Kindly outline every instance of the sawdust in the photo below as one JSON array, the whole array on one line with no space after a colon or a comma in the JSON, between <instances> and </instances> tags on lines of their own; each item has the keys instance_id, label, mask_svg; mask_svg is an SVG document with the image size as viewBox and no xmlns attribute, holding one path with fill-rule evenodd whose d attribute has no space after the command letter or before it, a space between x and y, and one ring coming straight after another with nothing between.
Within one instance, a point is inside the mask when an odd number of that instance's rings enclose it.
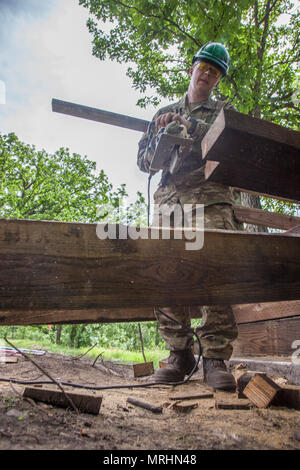
<instances>
[{"instance_id":1,"label":"sawdust","mask_svg":"<svg viewBox=\"0 0 300 470\"><path fill-rule=\"evenodd\" d=\"M176 411L171 405L170 395L179 392L195 393L208 390L201 377L201 373L197 372L189 383L175 387L171 386L154 386L143 388L130 388L101 390L103 399L99 415L77 414L71 410L40 403L36 406L26 401L14 391L7 382L0 382L0 450L32 449L37 450L125 450L191 450L263 450L299 450L300 411L272 406L266 409L251 408L247 410L224 410L215 408L215 399L237 398L235 393L214 391L214 397L193 400L194 407L187 413ZM34 359L57 380L94 386L123 385L140 383L146 379L134 379L131 367L105 362L92 367L93 360L84 358L75 361L66 356L49 353ZM0 377L7 377L24 380L48 380L35 366L22 358L15 364L0 364ZM163 406L163 411L160 415L127 403L128 396L155 405ZM14 388L21 394L25 386L15 384ZM81 390L69 387L70 392Z\"/></svg>"}]
</instances>

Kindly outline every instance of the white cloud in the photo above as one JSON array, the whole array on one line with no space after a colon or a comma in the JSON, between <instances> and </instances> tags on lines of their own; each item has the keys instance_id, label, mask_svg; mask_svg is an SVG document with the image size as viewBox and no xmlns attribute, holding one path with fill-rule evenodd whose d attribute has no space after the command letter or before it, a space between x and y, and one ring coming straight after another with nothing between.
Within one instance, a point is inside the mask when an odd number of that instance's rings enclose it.
<instances>
[{"instance_id":1,"label":"white cloud","mask_svg":"<svg viewBox=\"0 0 300 470\"><path fill-rule=\"evenodd\" d=\"M145 119L150 120L154 112L154 108L144 110L136 106L136 102L140 95L131 88L131 84L126 74L126 66L107 61L103 62L92 56L92 38L86 26L88 11L71 0L52 0L47 11L34 10L35 0L24 0L29 9L20 8L20 2L16 1L14 15L6 12L6 26L4 34L5 46L0 54L0 78L6 83L6 106L1 106L0 127L2 133L15 132L18 137L27 143L35 144L37 148L44 148L49 152L53 152L62 146L97 162L97 168L104 170L115 187L125 182L131 199L134 199L137 191L142 191L146 196L147 176L139 170L136 164L137 144L142 133L51 112L51 98L56 98ZM151 186L155 190L157 176Z\"/></svg>"}]
</instances>

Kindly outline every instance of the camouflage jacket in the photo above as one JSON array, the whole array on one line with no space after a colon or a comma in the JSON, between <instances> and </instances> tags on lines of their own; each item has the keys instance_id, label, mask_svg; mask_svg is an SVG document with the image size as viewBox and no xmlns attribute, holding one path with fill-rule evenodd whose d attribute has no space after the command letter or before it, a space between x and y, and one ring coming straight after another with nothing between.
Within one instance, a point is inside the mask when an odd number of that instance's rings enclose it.
<instances>
[{"instance_id":1,"label":"camouflage jacket","mask_svg":"<svg viewBox=\"0 0 300 470\"><path fill-rule=\"evenodd\" d=\"M234 204L235 200L235 194L231 187L225 186L215 183L206 181L204 173L205 166L201 158L201 142L204 136L216 118L222 108L227 109L233 109L232 104L219 101L215 101L209 98L192 109L190 108L187 95L186 95L177 102L161 108L153 117L153 121L160 115L169 112L175 112L185 117L194 117L201 125L200 132L194 142L191 154L183 161L178 172L169 176L167 171L163 171L161 180L158 187L157 196L160 191L165 194L169 191L174 193L185 194L184 199L194 201L196 196L197 202L204 204L205 206L220 203L225 203ZM139 142L139 146L137 159L137 163L140 169L145 172L149 172L149 167L153 154L150 142L154 135L149 131L150 125L148 131L144 134Z\"/></svg>"}]
</instances>

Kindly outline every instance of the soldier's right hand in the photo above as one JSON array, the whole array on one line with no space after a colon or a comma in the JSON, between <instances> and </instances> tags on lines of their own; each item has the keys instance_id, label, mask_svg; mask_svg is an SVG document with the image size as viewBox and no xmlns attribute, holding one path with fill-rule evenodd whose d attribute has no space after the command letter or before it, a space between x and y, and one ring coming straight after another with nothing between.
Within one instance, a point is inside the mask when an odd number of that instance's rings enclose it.
<instances>
[{"instance_id":1,"label":"soldier's right hand","mask_svg":"<svg viewBox=\"0 0 300 470\"><path fill-rule=\"evenodd\" d=\"M161 114L156 120L156 128L158 129L164 127L165 127L171 122L172 122L175 115L175 113L169 112L167 113Z\"/></svg>"}]
</instances>

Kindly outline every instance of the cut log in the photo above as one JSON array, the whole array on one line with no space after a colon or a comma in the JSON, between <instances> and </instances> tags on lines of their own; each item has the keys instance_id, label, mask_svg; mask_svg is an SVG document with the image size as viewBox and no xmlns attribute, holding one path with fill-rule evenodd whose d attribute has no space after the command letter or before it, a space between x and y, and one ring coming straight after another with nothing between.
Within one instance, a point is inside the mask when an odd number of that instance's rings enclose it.
<instances>
[{"instance_id":1,"label":"cut log","mask_svg":"<svg viewBox=\"0 0 300 470\"><path fill-rule=\"evenodd\" d=\"M270 405L281 388L279 385L278 385L266 375L260 374L255 374L253 378L249 382L243 391L243 394L255 405L260 408L265 408Z\"/></svg>"},{"instance_id":2,"label":"cut log","mask_svg":"<svg viewBox=\"0 0 300 470\"><path fill-rule=\"evenodd\" d=\"M234 215L238 220L239 222L270 227L273 228L285 230L289 230L294 228L300 225L300 218L266 211L264 210L242 206L233 206Z\"/></svg>"},{"instance_id":3,"label":"cut log","mask_svg":"<svg viewBox=\"0 0 300 470\"><path fill-rule=\"evenodd\" d=\"M255 191L272 196L277 196L293 200L300 201L300 132L288 129L273 123L230 110L221 110L215 121L202 141L202 157L207 161L205 176L207 180L247 190Z\"/></svg>"},{"instance_id":4,"label":"cut log","mask_svg":"<svg viewBox=\"0 0 300 470\"><path fill-rule=\"evenodd\" d=\"M23 396L39 401L51 404L60 407L67 408L71 406L65 395L61 391L50 388L45 387L41 388L31 387L26 387L23 393ZM74 404L81 412L93 414L97 415L99 413L102 401L102 396L96 395L86 392L77 393L68 391L66 393L69 395Z\"/></svg>"}]
</instances>

